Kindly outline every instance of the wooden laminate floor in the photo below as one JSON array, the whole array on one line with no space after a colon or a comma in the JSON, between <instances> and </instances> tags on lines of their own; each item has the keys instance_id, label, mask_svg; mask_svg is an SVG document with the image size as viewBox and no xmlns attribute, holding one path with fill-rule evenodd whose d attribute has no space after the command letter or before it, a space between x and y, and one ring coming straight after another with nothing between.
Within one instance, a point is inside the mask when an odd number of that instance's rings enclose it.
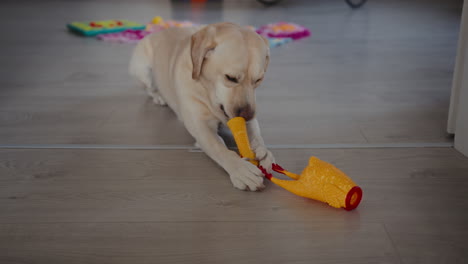
<instances>
[{"instance_id":1,"label":"wooden laminate floor","mask_svg":"<svg viewBox=\"0 0 468 264\"><path fill-rule=\"evenodd\" d=\"M283 0L279 5L265 8L254 0L210 1L201 9L192 8L187 1L3 1L0 5L0 22L5 25L0 43L0 221L0 264L48 263L409 263L466 263L468 256L468 159L450 147L421 147L435 144L450 145L452 141L445 131L462 1L395 1L370 0L363 9L351 10L341 1ZM272 60L263 87L258 89L259 117L266 144L290 148L273 148L277 161L291 171L300 171L312 154L330 162L349 174L364 189L364 199L357 210L348 212L295 196L270 183L263 192L241 192L233 188L226 173L202 153L191 148L193 140L169 109L154 106L141 90L136 89L127 74L127 64L133 45L105 43L67 33L64 26L69 21L120 18L144 22L156 15L205 23L224 20L257 26L276 21L293 21L311 28L313 37L272 49ZM167 149L124 149L129 145ZM328 147L334 149L298 148L306 145Z\"/></svg>"}]
</instances>

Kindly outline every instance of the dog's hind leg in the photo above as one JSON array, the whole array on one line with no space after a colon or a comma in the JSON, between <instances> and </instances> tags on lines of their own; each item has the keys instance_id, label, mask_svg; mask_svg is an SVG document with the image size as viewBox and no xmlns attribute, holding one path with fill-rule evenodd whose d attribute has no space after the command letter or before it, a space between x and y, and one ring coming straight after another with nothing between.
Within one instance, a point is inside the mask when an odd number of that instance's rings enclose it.
<instances>
[{"instance_id":1,"label":"dog's hind leg","mask_svg":"<svg viewBox=\"0 0 468 264\"><path fill-rule=\"evenodd\" d=\"M165 106L167 106L167 104L163 97L160 94L157 90L158 89L152 90L154 89L148 89L148 88L146 89L149 96L152 97L154 103L158 105Z\"/></svg>"},{"instance_id":2,"label":"dog's hind leg","mask_svg":"<svg viewBox=\"0 0 468 264\"><path fill-rule=\"evenodd\" d=\"M134 77L145 89L148 95L152 98L154 103L163 106L167 105L166 101L162 97L158 91L155 81L151 65L152 55L152 48L149 39L145 38L137 44L130 61L129 69L130 75Z\"/></svg>"}]
</instances>

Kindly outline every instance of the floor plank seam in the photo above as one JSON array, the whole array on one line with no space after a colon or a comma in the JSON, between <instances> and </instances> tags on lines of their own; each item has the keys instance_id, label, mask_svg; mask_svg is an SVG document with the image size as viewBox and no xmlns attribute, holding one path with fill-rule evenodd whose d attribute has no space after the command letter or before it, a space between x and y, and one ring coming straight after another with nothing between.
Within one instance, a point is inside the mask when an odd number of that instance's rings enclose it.
<instances>
[{"instance_id":1,"label":"floor plank seam","mask_svg":"<svg viewBox=\"0 0 468 264\"><path fill-rule=\"evenodd\" d=\"M392 238L385 224L383 223L382 225L385 232L390 241L391 244L398 258L400 264L402 264L404 263L399 251L396 245L396 244Z\"/></svg>"},{"instance_id":2,"label":"floor plank seam","mask_svg":"<svg viewBox=\"0 0 468 264\"><path fill-rule=\"evenodd\" d=\"M193 146L194 145L128 145L84 144L1 144L0 149L83 149L122 150L187 150L193 152L201 152L201 149ZM453 142L415 142L413 143L371 143L349 144L345 143L341 144L304 144L300 145L296 144L273 144L267 145L267 148L272 149L360 149L369 148L373 149L382 148L451 148L454 146Z\"/></svg>"},{"instance_id":3,"label":"floor plank seam","mask_svg":"<svg viewBox=\"0 0 468 264\"><path fill-rule=\"evenodd\" d=\"M314 223L341 224L341 221L332 222L334 221L321 221L299 220L244 220L233 221L231 220L221 220L217 221L207 220L186 220L180 221L176 220L170 221L158 220L153 221L72 221L70 222L66 221L44 222L0 222L0 227L1 225L32 224L38 224L42 225L55 224L108 224L137 224L160 223L309 223L313 222ZM379 222L375 221L374 222L370 221L371 222L361 222L359 223L372 224L379 224Z\"/></svg>"}]
</instances>

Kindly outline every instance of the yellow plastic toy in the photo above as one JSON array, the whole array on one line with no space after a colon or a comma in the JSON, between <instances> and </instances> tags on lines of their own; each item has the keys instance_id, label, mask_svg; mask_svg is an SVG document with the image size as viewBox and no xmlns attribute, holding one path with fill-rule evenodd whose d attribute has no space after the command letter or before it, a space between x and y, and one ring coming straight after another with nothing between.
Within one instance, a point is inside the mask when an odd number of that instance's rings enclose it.
<instances>
[{"instance_id":1,"label":"yellow plastic toy","mask_svg":"<svg viewBox=\"0 0 468 264\"><path fill-rule=\"evenodd\" d=\"M337 208L343 208L347 210L353 210L358 206L362 198L362 189L353 182L348 176L331 164L314 157L310 157L308 166L304 169L300 175L292 173L283 169L278 164L273 164L273 170L286 175L295 180L284 180L276 178L266 171L263 167L259 166L266 178L283 188L297 195L327 203L331 206ZM244 118L240 117L236 117L228 121L227 125L230 129L237 145L241 156L247 159L255 165L260 165L255 158L255 153L251 150Z\"/></svg>"}]
</instances>

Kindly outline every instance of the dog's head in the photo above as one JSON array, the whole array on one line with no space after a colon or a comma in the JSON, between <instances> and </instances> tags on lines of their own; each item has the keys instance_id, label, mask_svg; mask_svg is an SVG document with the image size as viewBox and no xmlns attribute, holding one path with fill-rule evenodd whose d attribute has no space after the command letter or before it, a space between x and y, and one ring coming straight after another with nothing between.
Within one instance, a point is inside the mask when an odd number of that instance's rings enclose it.
<instances>
[{"instance_id":1,"label":"dog's head","mask_svg":"<svg viewBox=\"0 0 468 264\"><path fill-rule=\"evenodd\" d=\"M191 39L191 56L193 68L192 78L200 82L209 92L212 105L224 112L228 119L239 116L244 117L247 121L251 119L255 116L256 105L255 98L255 90L261 83L268 65L269 59L269 46L267 40L250 29L241 27L230 23L219 23L210 25L203 28L194 34Z\"/></svg>"}]
</instances>

